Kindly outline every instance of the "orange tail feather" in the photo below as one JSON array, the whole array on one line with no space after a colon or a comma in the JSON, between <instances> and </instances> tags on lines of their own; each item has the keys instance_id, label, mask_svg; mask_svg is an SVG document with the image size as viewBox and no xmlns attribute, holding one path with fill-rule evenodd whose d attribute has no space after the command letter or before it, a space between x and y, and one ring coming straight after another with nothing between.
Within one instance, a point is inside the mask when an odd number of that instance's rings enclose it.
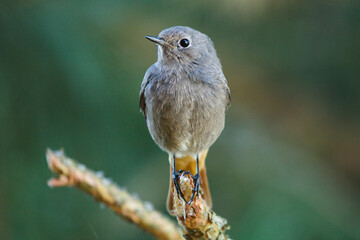
<instances>
[{"instance_id":1,"label":"orange tail feather","mask_svg":"<svg viewBox=\"0 0 360 240\"><path fill-rule=\"evenodd\" d=\"M200 154L199 162L200 182L200 193L202 197L210 208L212 207L212 201L206 172L205 161L208 150L207 150ZM190 171L194 176L196 173L196 159L190 156L186 156L181 158L176 158L176 170L179 171L179 170ZM167 209L170 214L174 216L174 196L176 193L172 178L172 172L173 168L172 163L172 156L169 156L171 165L170 168L170 179L169 190L167 200Z\"/></svg>"}]
</instances>

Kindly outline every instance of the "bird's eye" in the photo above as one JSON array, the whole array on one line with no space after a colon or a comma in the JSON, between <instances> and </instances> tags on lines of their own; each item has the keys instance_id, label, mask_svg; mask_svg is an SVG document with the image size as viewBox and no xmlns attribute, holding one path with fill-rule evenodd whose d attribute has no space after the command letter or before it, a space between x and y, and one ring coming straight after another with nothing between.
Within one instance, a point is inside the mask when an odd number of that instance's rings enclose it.
<instances>
[{"instance_id":1,"label":"bird's eye","mask_svg":"<svg viewBox=\"0 0 360 240\"><path fill-rule=\"evenodd\" d=\"M188 39L184 38L185 39L181 39L180 42L180 46L184 48L188 47L190 43L190 41Z\"/></svg>"}]
</instances>

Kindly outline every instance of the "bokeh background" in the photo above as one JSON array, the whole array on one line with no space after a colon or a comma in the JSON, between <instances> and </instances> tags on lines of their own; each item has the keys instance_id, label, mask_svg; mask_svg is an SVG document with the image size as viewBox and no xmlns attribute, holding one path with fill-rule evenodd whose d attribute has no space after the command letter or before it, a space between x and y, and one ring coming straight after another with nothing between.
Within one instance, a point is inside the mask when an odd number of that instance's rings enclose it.
<instances>
[{"instance_id":1,"label":"bokeh background","mask_svg":"<svg viewBox=\"0 0 360 240\"><path fill-rule=\"evenodd\" d=\"M52 175L47 168L45 153L47 147L54 149L64 148L67 154L95 170L99 170L164 213L169 179L168 157L152 141L138 107L138 97L141 81L146 70L156 59L156 47L144 38L145 35L157 35L161 30L174 25L188 25L205 33L213 39L232 92L232 105L228 112L225 130L208 154L207 167L216 213L228 219L232 228L229 234L234 239L259 240L360 239L360 27L360 1L225 0L221 1L126 1L118 0L90 1L19 0L0 2L0 240L47 239L152 239L147 234L120 218L80 191L70 188L51 189L45 184Z\"/></svg>"}]
</instances>

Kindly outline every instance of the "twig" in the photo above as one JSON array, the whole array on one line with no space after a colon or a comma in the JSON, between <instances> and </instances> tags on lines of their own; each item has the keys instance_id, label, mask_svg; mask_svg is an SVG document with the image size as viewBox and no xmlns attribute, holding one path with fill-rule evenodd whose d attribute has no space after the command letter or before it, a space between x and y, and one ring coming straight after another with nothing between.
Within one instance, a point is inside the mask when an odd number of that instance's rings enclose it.
<instances>
[{"instance_id":1,"label":"twig","mask_svg":"<svg viewBox=\"0 0 360 240\"><path fill-rule=\"evenodd\" d=\"M84 166L65 156L62 150L53 152L49 148L46 155L48 164L51 171L59 175L58 178L53 178L48 181L48 185L51 187L74 186L83 191L93 196L96 200L105 204L115 212L127 220L136 224L143 229L159 239L167 239L172 240L183 239L177 226L167 218L158 212L149 207L151 204L142 201L122 189L100 174L88 169ZM208 207L200 195L191 205L187 206L184 201L176 196L174 199L176 206L177 218L179 223L183 228L184 239L228 239L224 232L229 228L225 220L218 216ZM193 185L192 178L185 174L180 177L180 185L186 198L189 198Z\"/></svg>"},{"instance_id":2,"label":"twig","mask_svg":"<svg viewBox=\"0 0 360 240\"><path fill-rule=\"evenodd\" d=\"M181 233L174 223L158 212L152 209L144 203L116 185L109 180L98 174L88 169L84 165L76 163L73 159L65 157L63 151L55 151L47 150L47 160L50 170L60 175L58 176L60 177L51 179L48 182L49 187L74 186L93 196L96 200L105 204L115 212L129 221L138 225L143 229L159 239L182 239Z\"/></svg>"}]
</instances>

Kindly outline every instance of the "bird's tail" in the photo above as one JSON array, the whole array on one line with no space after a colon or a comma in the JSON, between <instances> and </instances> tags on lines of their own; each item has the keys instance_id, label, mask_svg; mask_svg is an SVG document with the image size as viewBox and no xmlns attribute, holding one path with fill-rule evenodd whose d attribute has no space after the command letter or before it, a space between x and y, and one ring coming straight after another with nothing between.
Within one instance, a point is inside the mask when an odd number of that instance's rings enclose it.
<instances>
[{"instance_id":1,"label":"bird's tail","mask_svg":"<svg viewBox=\"0 0 360 240\"><path fill-rule=\"evenodd\" d=\"M212 201L206 172L205 161L208 150L207 150L199 154L199 161L200 183L200 192L202 197L210 208L212 207ZM192 175L196 175L196 159L190 156L186 156L181 158L176 158L176 170L179 171L179 170L190 171ZM169 158L170 162L170 179L169 190L167 200L167 209L170 214L174 216L174 195L177 194L174 185L172 178L173 165L172 162L172 157L170 154Z\"/></svg>"}]
</instances>

